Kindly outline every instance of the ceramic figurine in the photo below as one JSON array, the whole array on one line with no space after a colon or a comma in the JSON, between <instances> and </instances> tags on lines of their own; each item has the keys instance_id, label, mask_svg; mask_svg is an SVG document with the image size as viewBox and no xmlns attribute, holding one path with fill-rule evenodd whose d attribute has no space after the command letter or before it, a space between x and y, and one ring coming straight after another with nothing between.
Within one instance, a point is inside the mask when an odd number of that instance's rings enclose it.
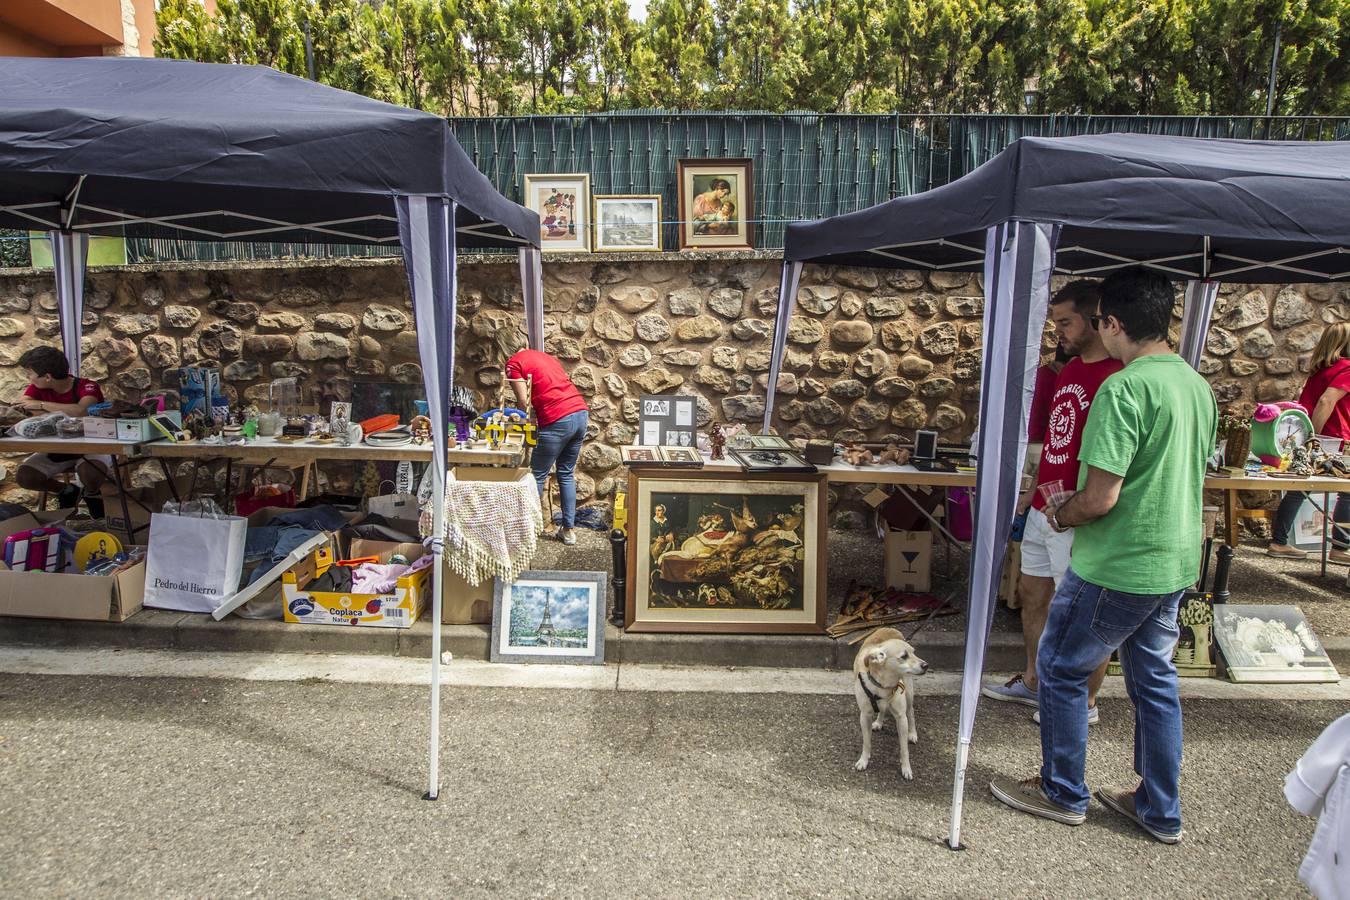
<instances>
[{"instance_id":1,"label":"ceramic figurine","mask_svg":"<svg viewBox=\"0 0 1350 900\"><path fill-rule=\"evenodd\" d=\"M430 418L420 415L413 418L410 423L410 428L413 443L419 445L430 442L432 435L432 428Z\"/></svg>"},{"instance_id":2,"label":"ceramic figurine","mask_svg":"<svg viewBox=\"0 0 1350 900\"><path fill-rule=\"evenodd\" d=\"M904 448L899 447L894 441L887 443L886 447L881 453L878 459L879 464L893 463L897 465L903 465L909 462L910 455L909 450Z\"/></svg>"},{"instance_id":3,"label":"ceramic figurine","mask_svg":"<svg viewBox=\"0 0 1350 900\"><path fill-rule=\"evenodd\" d=\"M853 442L847 442L841 456L843 462L855 466L864 466L871 465L876 461L871 451Z\"/></svg>"},{"instance_id":4,"label":"ceramic figurine","mask_svg":"<svg viewBox=\"0 0 1350 900\"><path fill-rule=\"evenodd\" d=\"M726 441L720 423L713 423L710 430L711 460L723 460L725 457L725 445Z\"/></svg>"}]
</instances>

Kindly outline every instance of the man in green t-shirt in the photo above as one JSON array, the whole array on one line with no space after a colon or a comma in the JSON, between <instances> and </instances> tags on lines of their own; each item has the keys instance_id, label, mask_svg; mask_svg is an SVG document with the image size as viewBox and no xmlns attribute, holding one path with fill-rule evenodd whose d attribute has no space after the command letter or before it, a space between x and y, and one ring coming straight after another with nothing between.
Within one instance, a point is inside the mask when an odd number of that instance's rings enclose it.
<instances>
[{"instance_id":1,"label":"man in green t-shirt","mask_svg":"<svg viewBox=\"0 0 1350 900\"><path fill-rule=\"evenodd\" d=\"M1082 824L1090 798L1084 779L1087 733L1087 680L1092 671L1118 649L1127 690L1136 708L1135 769L1141 780L1137 790L1097 790L1097 799L1164 843L1177 843L1181 833L1179 782L1182 740L1181 712L1172 655L1178 635L1176 620L1179 598L1199 576L1204 470L1215 445L1217 410L1209 384L1170 349L1167 340L1173 302L1173 288L1163 275L1132 267L1104 280L1098 314L1093 319L1108 353L1126 366L1103 382L1089 412L1080 452L1079 491L1045 513L1054 529L1076 528L1070 568L1052 601L1037 660L1043 765L1039 776L1021 781L1002 777L990 783L993 795L1011 807L1070 825Z\"/></svg>"}]
</instances>

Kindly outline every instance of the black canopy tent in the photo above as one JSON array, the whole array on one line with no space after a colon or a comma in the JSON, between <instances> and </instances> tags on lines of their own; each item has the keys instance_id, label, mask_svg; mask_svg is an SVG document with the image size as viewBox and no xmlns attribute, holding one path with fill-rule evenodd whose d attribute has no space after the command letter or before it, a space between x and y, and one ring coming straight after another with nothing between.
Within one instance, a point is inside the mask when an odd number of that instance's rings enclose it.
<instances>
[{"instance_id":1,"label":"black canopy tent","mask_svg":"<svg viewBox=\"0 0 1350 900\"><path fill-rule=\"evenodd\" d=\"M1097 278L1119 268L1141 265L1187 282L1179 352L1194 366L1200 361L1219 282L1276 283L1341 280L1350 275L1350 144L1216 140L1113 134L1063 138L1023 138L966 177L943 187L829 219L788 224L764 425L767 430L802 267L806 263L983 272L985 298L976 505L965 656L949 843L959 847L964 780L988 634L1026 450L1026 424L1039 357L1052 273Z\"/></svg>"},{"instance_id":2,"label":"black canopy tent","mask_svg":"<svg viewBox=\"0 0 1350 900\"><path fill-rule=\"evenodd\" d=\"M429 798L438 795L440 590L448 398L453 379L456 294L455 252L460 247L518 249L530 345L542 349L542 286L538 215L502 197L471 163L442 118L348 93L264 68L162 60L106 57L69 59L0 58L0 226L46 230L52 242L63 342L75 372L79 366L84 266L89 234L245 241L257 239L401 245L412 295L425 388L433 423L434 551Z\"/></svg>"}]
</instances>

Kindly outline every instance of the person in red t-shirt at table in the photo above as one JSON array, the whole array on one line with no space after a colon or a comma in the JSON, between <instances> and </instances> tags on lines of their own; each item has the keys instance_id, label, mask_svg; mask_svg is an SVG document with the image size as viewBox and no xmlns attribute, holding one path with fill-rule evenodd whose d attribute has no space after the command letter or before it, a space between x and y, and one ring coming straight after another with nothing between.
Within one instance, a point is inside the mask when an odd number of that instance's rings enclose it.
<instances>
[{"instance_id":1,"label":"person in red t-shirt at table","mask_svg":"<svg viewBox=\"0 0 1350 900\"><path fill-rule=\"evenodd\" d=\"M549 472L556 468L562 511L562 524L556 536L566 545L576 544L575 532L576 486L574 471L589 424L588 406L556 358L542 351L524 349L511 356L506 365L506 376L521 407L532 406L538 427L537 438L531 461L532 470L542 497Z\"/></svg>"},{"instance_id":2,"label":"person in red t-shirt at table","mask_svg":"<svg viewBox=\"0 0 1350 900\"><path fill-rule=\"evenodd\" d=\"M1326 329L1314 349L1310 365L1310 374L1298 401L1309 413L1316 434L1339 438L1350 443L1350 323L1336 323ZM1279 505L1272 527L1272 539L1267 552L1271 556L1302 559L1307 553L1289 545L1288 540L1300 507L1308 495L1299 491L1287 491ZM1341 564L1350 564L1350 532L1343 528L1332 528L1332 547L1327 560ZM1334 521L1338 523L1350 522L1350 493L1338 493L1334 511Z\"/></svg>"},{"instance_id":3,"label":"person in red t-shirt at table","mask_svg":"<svg viewBox=\"0 0 1350 900\"><path fill-rule=\"evenodd\" d=\"M67 358L59 349L47 345L27 350L17 363L28 372L30 383L16 404L32 415L59 412L72 417L84 416L88 408L104 400L100 387L93 381L71 375ZM81 456L74 454L57 454L37 453L29 456L16 471L16 481L20 487L34 491L45 491L56 494L60 508L73 508L79 503L82 484L85 501L95 519L104 516L100 491L109 476L114 461L111 456ZM80 484L65 485L55 477L71 470L76 471Z\"/></svg>"},{"instance_id":4,"label":"person in red t-shirt at table","mask_svg":"<svg viewBox=\"0 0 1350 900\"><path fill-rule=\"evenodd\" d=\"M1031 412L1028 422L1028 443L1040 443L1044 441L1049 418L1050 406L1058 374L1071 359L1062 346L1057 345L1054 356L1051 361L1040 366L1036 374Z\"/></svg>"},{"instance_id":5,"label":"person in red t-shirt at table","mask_svg":"<svg viewBox=\"0 0 1350 900\"><path fill-rule=\"evenodd\" d=\"M1082 432L1093 398L1104 381L1124 366L1109 356L1092 322L1101 296L1096 282L1080 280L1065 285L1050 301L1050 317L1061 347L1071 358L1057 375L1044 420L1044 442L1036 480L1039 485L1060 481L1066 491L1077 489ZM1045 499L1035 487L1023 494L1017 512L1027 514L1022 545L1020 593L1022 597L1021 619L1027 660L1025 670L1002 685L983 686L981 694L992 699L1038 707L1036 659L1051 600L1057 586L1068 570L1073 540L1072 529L1060 533L1051 527L1043 511ZM1088 685L1089 725L1099 720L1095 698L1107 671L1105 662L1092 675Z\"/></svg>"}]
</instances>

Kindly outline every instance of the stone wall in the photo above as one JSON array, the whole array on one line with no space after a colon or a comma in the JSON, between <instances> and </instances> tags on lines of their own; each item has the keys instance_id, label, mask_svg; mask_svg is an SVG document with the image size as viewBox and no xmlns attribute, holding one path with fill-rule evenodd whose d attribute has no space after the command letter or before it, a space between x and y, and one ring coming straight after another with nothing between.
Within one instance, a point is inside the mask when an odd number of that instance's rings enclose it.
<instances>
[{"instance_id":1,"label":"stone wall","mask_svg":"<svg viewBox=\"0 0 1350 900\"><path fill-rule=\"evenodd\" d=\"M421 382L404 269L398 261L351 260L324 264L273 263L95 270L89 275L84 324L85 376L100 380L109 396L134 399L146 390L176 384L174 369L182 365L220 365L228 393L264 400L270 378L299 376L313 403L347 398L353 380ZM592 406L592 439L581 457L579 493L583 501L605 500L622 474L617 447L634 440L638 394L677 391L698 396L700 426L715 420L758 423L762 417L780 264L766 253L694 257L669 255L548 259L545 266L546 348L563 360ZM780 432L794 437L885 438L928 425L955 439L970 434L978 400L983 298L979 275L807 266L779 383L776 419ZM1245 287L1223 286L1203 365L1222 405L1297 396L1311 349L1325 323L1350 319L1350 289L1340 286ZM456 377L488 404L502 391L502 362L525 340L518 271L513 259L475 258L462 261ZM60 344L51 276L21 269L0 273L0 397L16 396L26 382L15 361L23 350L41 342ZM841 499L847 522L858 522L851 488Z\"/></svg>"}]
</instances>

